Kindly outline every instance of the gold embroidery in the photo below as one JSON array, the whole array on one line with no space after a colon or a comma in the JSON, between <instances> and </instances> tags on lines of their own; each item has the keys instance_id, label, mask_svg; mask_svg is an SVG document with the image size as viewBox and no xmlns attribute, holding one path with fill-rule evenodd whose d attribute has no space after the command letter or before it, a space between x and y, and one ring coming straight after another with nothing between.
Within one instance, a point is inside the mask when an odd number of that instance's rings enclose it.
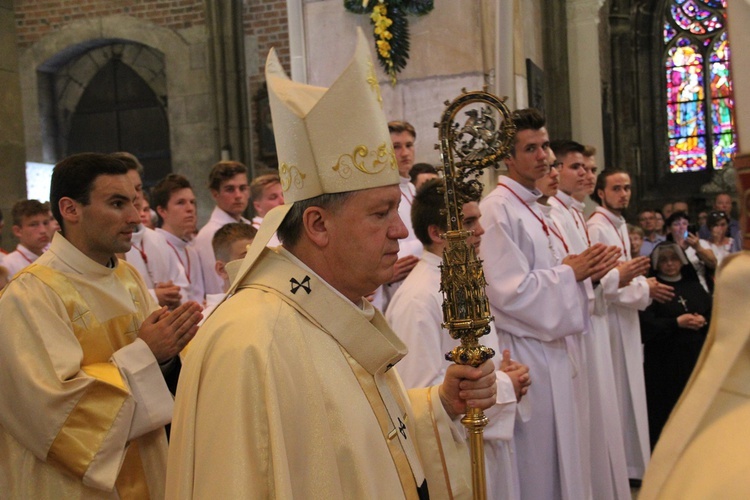
<instances>
[{"instance_id":1,"label":"gold embroidery","mask_svg":"<svg viewBox=\"0 0 750 500\"><path fill-rule=\"evenodd\" d=\"M375 92L380 106L383 110L383 101L381 93L379 84L375 73L374 68L372 61L368 61L369 70L366 81Z\"/></svg>"},{"instance_id":2,"label":"gold embroidery","mask_svg":"<svg viewBox=\"0 0 750 500\"><path fill-rule=\"evenodd\" d=\"M370 152L367 146L361 144L355 148L352 154L344 154L340 156L338 162L331 168L344 178L350 178L352 171L352 167L366 174L377 174L383 171L386 167L390 165L391 170L395 170L397 166L395 154L391 145L384 143L378 147L376 151ZM366 165L364 159L374 156L370 165ZM357 158L363 159L358 161Z\"/></svg>"},{"instance_id":3,"label":"gold embroidery","mask_svg":"<svg viewBox=\"0 0 750 500\"><path fill-rule=\"evenodd\" d=\"M299 189L303 186L306 175L299 170L297 166L293 165L288 165L285 163L280 163L279 172L282 189L284 192L288 191L293 183L295 187Z\"/></svg>"}]
</instances>

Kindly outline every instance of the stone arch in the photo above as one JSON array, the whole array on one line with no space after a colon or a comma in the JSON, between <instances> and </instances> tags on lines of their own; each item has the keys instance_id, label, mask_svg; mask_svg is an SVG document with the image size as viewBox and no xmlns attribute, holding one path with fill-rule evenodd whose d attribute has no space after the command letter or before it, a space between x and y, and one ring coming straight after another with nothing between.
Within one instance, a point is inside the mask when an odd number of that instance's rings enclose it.
<instances>
[{"instance_id":1,"label":"stone arch","mask_svg":"<svg viewBox=\"0 0 750 500\"><path fill-rule=\"evenodd\" d=\"M55 112L45 108L49 101L39 97L55 90L44 76L52 68L60 68L72 63L70 69L79 71L81 80L92 77L96 66L91 59L80 59L83 54L104 55L106 46L120 45L132 52L130 64L149 84L158 96L163 96L170 125L170 143L174 170L191 178L202 178L207 165L212 164L218 156L215 137L215 115L212 105L210 83L206 73L208 36L204 26L197 26L177 32L134 17L117 15L93 19L75 21L44 37L21 53L19 64L22 88L27 160L54 163L60 159L57 146L44 139L56 135L58 131L49 129L54 123L41 119ZM81 81L77 81L61 94L63 105L69 106L80 98L83 87ZM151 59L151 63L138 62L139 56Z\"/></svg>"},{"instance_id":2,"label":"stone arch","mask_svg":"<svg viewBox=\"0 0 750 500\"><path fill-rule=\"evenodd\" d=\"M133 70L151 90L163 108L167 110L167 88L164 55L161 51L138 43L113 39L99 39L95 44L89 43L74 45L66 54L53 57L38 67L37 72L39 85L51 90L39 93L41 121L46 125L42 128L48 136L42 136L43 143L53 143L57 158L65 156L70 153L66 146L71 130L71 119L76 110L82 96L94 77L115 58Z\"/></svg>"}]
</instances>

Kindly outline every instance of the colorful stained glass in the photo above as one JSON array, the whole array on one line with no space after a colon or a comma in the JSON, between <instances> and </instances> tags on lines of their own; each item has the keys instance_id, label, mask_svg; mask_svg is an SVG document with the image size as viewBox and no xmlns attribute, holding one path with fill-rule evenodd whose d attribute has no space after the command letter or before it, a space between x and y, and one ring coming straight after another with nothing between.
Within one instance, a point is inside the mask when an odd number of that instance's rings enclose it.
<instances>
[{"instance_id":1,"label":"colorful stained glass","mask_svg":"<svg viewBox=\"0 0 750 500\"><path fill-rule=\"evenodd\" d=\"M665 21L663 34L664 38L664 42L665 44L672 40L676 34L676 30L672 25L671 23Z\"/></svg>"},{"instance_id":2,"label":"colorful stained glass","mask_svg":"<svg viewBox=\"0 0 750 500\"><path fill-rule=\"evenodd\" d=\"M693 172L709 168L720 169L730 162L736 152L736 141L730 65L730 49L724 28L726 23L726 0L672 0L669 10L665 14L663 35L666 52L665 67L670 166L671 172Z\"/></svg>"},{"instance_id":3,"label":"colorful stained glass","mask_svg":"<svg viewBox=\"0 0 750 500\"><path fill-rule=\"evenodd\" d=\"M727 164L733 160L737 148L736 146L735 137L733 132L729 132L721 135L714 138L713 156L713 161L714 169L723 169Z\"/></svg>"},{"instance_id":4,"label":"colorful stained glass","mask_svg":"<svg viewBox=\"0 0 750 500\"><path fill-rule=\"evenodd\" d=\"M716 40L714 47L710 55L709 59L711 62L720 61L728 61L730 58L730 48L728 43L727 38L726 32L723 32Z\"/></svg>"},{"instance_id":5,"label":"colorful stained glass","mask_svg":"<svg viewBox=\"0 0 750 500\"><path fill-rule=\"evenodd\" d=\"M677 26L685 30L690 30L691 25L693 24L691 19L686 16L682 9L677 5L673 4L670 10L673 18Z\"/></svg>"},{"instance_id":6,"label":"colorful stained glass","mask_svg":"<svg viewBox=\"0 0 750 500\"><path fill-rule=\"evenodd\" d=\"M728 64L724 62L715 62L710 64L710 80L711 97L730 97L732 94L732 86L730 78L730 74Z\"/></svg>"},{"instance_id":7,"label":"colorful stained glass","mask_svg":"<svg viewBox=\"0 0 750 500\"><path fill-rule=\"evenodd\" d=\"M701 2L710 8L717 8L717 9L721 8L726 9L727 5L726 0L701 0Z\"/></svg>"},{"instance_id":8,"label":"colorful stained glass","mask_svg":"<svg viewBox=\"0 0 750 500\"><path fill-rule=\"evenodd\" d=\"M689 0L683 5L682 9L688 17L693 18L699 21L703 20L711 15L710 11L703 9L699 8L694 0Z\"/></svg>"},{"instance_id":9,"label":"colorful stained glass","mask_svg":"<svg viewBox=\"0 0 750 500\"><path fill-rule=\"evenodd\" d=\"M698 50L697 46L691 44L685 37L678 39L673 47L669 49L666 64L667 67L697 65L702 65L703 61L703 57Z\"/></svg>"},{"instance_id":10,"label":"colorful stained glass","mask_svg":"<svg viewBox=\"0 0 750 500\"><path fill-rule=\"evenodd\" d=\"M724 16L713 15L709 20L703 22L702 25L709 34L715 31L724 27Z\"/></svg>"},{"instance_id":11,"label":"colorful stained glass","mask_svg":"<svg viewBox=\"0 0 750 500\"><path fill-rule=\"evenodd\" d=\"M670 138L684 137L698 135L705 135L705 109L703 100L695 102L681 102L667 105L668 117L668 128Z\"/></svg>"},{"instance_id":12,"label":"colorful stained glass","mask_svg":"<svg viewBox=\"0 0 750 500\"><path fill-rule=\"evenodd\" d=\"M714 135L718 135L732 132L734 128L733 109L733 100L729 98L712 99L712 107L711 111L712 115L712 130Z\"/></svg>"},{"instance_id":13,"label":"colorful stained glass","mask_svg":"<svg viewBox=\"0 0 750 500\"><path fill-rule=\"evenodd\" d=\"M672 173L685 172L691 172L703 170L707 167L707 159L705 143L705 137L685 137L687 138L670 139L670 169Z\"/></svg>"}]
</instances>

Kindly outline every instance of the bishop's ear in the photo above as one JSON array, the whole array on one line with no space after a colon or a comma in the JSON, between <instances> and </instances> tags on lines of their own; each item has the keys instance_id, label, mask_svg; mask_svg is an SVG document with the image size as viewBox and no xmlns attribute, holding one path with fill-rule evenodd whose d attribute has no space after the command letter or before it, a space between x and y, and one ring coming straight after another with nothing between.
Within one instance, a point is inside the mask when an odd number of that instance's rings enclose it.
<instances>
[{"instance_id":1,"label":"bishop's ear","mask_svg":"<svg viewBox=\"0 0 750 500\"><path fill-rule=\"evenodd\" d=\"M327 221L331 214L331 212L323 208L315 206L311 206L304 211L302 218L304 235L314 244L319 247L323 247L327 246L330 237Z\"/></svg>"}]
</instances>

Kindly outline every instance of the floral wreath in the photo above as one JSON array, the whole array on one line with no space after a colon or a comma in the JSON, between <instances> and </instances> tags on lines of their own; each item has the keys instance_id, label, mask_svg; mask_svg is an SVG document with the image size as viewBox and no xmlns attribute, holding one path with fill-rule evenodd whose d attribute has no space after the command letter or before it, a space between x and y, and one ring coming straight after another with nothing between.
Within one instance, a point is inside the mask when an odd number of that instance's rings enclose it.
<instances>
[{"instance_id":1,"label":"floral wreath","mask_svg":"<svg viewBox=\"0 0 750 500\"><path fill-rule=\"evenodd\" d=\"M381 65L390 78L392 86L397 83L397 75L406 65L409 54L409 31L407 14L418 15L428 14L434 7L433 0L344 0L344 6L348 11L359 14L369 14L376 46L378 59Z\"/></svg>"}]
</instances>

